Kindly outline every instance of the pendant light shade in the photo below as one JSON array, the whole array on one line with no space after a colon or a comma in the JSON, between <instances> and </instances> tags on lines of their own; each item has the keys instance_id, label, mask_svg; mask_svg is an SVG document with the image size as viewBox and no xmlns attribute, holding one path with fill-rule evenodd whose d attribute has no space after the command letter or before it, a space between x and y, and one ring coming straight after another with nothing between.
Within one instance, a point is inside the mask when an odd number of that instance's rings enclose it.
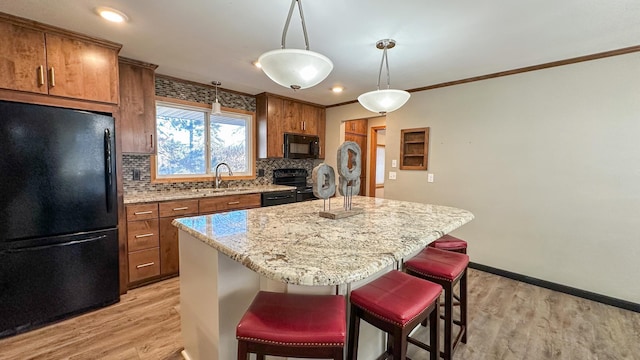
<instances>
[{"instance_id":1,"label":"pendant light shade","mask_svg":"<svg viewBox=\"0 0 640 360\"><path fill-rule=\"evenodd\" d=\"M258 61L261 65L263 70L268 77L279 85L297 90L312 87L323 81L333 69L333 64L330 59L323 55L309 50L295 49L280 49L267 52L261 55Z\"/></svg>"},{"instance_id":2,"label":"pendant light shade","mask_svg":"<svg viewBox=\"0 0 640 360\"><path fill-rule=\"evenodd\" d=\"M368 110L376 113L385 114L396 110L403 106L411 96L407 91L401 90L390 89L390 80L387 54L387 50L393 48L396 44L395 40L389 39L385 39L377 41L376 47L383 50L383 54L378 77L377 90L368 92L363 94L358 97L360 104ZM386 64L387 80L387 89L380 90L380 81L382 70L384 64Z\"/></svg>"},{"instance_id":3,"label":"pendant light shade","mask_svg":"<svg viewBox=\"0 0 640 360\"><path fill-rule=\"evenodd\" d=\"M221 110L221 104L219 103L218 96L218 86L222 83L218 81L213 81L212 83L215 87L215 99L213 103L212 104L212 114L216 115L220 115L222 113Z\"/></svg>"},{"instance_id":4,"label":"pendant light shade","mask_svg":"<svg viewBox=\"0 0 640 360\"><path fill-rule=\"evenodd\" d=\"M264 73L273 81L282 86L295 90L308 88L317 85L325 79L333 69L333 64L331 60L323 55L309 50L309 43L302 9L301 0L292 0L290 8L283 32L282 36L281 49L269 51L261 55L258 60ZM286 49L285 45L286 41L286 35L296 2L298 5L305 40L306 50L298 49Z\"/></svg>"},{"instance_id":5,"label":"pendant light shade","mask_svg":"<svg viewBox=\"0 0 640 360\"><path fill-rule=\"evenodd\" d=\"M363 107L370 111L383 114L397 110L405 104L410 97L409 93L403 90L387 89L382 90L376 90L365 93L359 96L358 100Z\"/></svg>"}]
</instances>

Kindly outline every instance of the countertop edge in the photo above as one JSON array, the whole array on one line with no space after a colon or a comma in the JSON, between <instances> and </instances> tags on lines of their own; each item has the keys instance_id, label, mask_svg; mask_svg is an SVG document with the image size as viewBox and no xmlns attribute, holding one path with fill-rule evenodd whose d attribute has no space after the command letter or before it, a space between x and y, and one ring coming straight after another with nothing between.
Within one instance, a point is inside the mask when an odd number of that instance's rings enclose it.
<instances>
[{"instance_id":1,"label":"countertop edge","mask_svg":"<svg viewBox=\"0 0 640 360\"><path fill-rule=\"evenodd\" d=\"M271 185L267 186L260 186L245 188L241 190L233 190L232 187L230 191L218 190L218 191L210 189L177 191L164 191L140 193L128 194L130 195L124 194L124 203L125 205L178 200L196 199L237 195L261 193L270 192L290 190L295 190L297 187L281 185Z\"/></svg>"}]
</instances>

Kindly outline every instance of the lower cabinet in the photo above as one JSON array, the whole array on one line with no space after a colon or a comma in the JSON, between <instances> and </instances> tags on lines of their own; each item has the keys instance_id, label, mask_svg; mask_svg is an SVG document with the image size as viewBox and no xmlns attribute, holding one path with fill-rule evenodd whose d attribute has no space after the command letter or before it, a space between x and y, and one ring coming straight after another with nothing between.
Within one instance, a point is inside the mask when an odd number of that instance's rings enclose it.
<instances>
[{"instance_id":1,"label":"lower cabinet","mask_svg":"<svg viewBox=\"0 0 640 360\"><path fill-rule=\"evenodd\" d=\"M160 271L159 248L157 247L152 248L129 253L129 282L133 283L159 275Z\"/></svg>"},{"instance_id":2,"label":"lower cabinet","mask_svg":"<svg viewBox=\"0 0 640 360\"><path fill-rule=\"evenodd\" d=\"M178 230L172 225L172 221L177 218L215 213L234 210L260 207L261 194L246 194L215 197L128 205L126 206L129 268L129 287L131 288L171 276L179 274L179 253Z\"/></svg>"},{"instance_id":3,"label":"lower cabinet","mask_svg":"<svg viewBox=\"0 0 640 360\"><path fill-rule=\"evenodd\" d=\"M177 228L172 225L172 221L178 217L171 217L169 218L163 218L159 220L160 238L160 247L161 251L160 255L161 265L161 274L168 275L177 274L179 271L179 257L178 234Z\"/></svg>"}]
</instances>

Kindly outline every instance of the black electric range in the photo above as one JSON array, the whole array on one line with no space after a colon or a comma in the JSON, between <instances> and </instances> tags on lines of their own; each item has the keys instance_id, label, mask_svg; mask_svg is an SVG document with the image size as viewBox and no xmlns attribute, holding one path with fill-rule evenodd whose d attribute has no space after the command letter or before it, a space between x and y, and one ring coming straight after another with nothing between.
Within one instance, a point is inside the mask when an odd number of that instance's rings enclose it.
<instances>
[{"instance_id":1,"label":"black electric range","mask_svg":"<svg viewBox=\"0 0 640 360\"><path fill-rule=\"evenodd\" d=\"M296 202L314 200L318 198L313 195L312 186L307 184L308 171L306 169L296 168L285 168L283 169L276 169L273 173L273 183L277 185L284 185L296 187Z\"/></svg>"}]
</instances>

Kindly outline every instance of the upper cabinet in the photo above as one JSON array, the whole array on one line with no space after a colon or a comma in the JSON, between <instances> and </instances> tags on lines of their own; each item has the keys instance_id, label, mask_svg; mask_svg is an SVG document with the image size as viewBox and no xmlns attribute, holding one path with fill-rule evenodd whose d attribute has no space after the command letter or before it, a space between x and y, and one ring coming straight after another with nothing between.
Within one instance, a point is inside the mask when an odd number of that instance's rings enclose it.
<instances>
[{"instance_id":1,"label":"upper cabinet","mask_svg":"<svg viewBox=\"0 0 640 360\"><path fill-rule=\"evenodd\" d=\"M122 153L155 154L155 149L154 141L156 128L155 93L155 70L158 66L121 57L119 62L120 84L120 136L122 143Z\"/></svg>"},{"instance_id":2,"label":"upper cabinet","mask_svg":"<svg viewBox=\"0 0 640 360\"><path fill-rule=\"evenodd\" d=\"M0 88L51 95L68 98L115 104L118 104L118 60L117 55L121 46L107 41L92 38L27 20L0 13L0 76Z\"/></svg>"},{"instance_id":3,"label":"upper cabinet","mask_svg":"<svg viewBox=\"0 0 640 360\"><path fill-rule=\"evenodd\" d=\"M46 61L45 42L45 37L43 32L15 25L10 23L4 22L0 19L0 62L0 87L8 89L48 94L48 89L45 83L45 70L44 66Z\"/></svg>"},{"instance_id":4,"label":"upper cabinet","mask_svg":"<svg viewBox=\"0 0 640 360\"><path fill-rule=\"evenodd\" d=\"M290 133L310 135L315 135L319 136L320 144L320 158L324 158L325 123L326 125L325 111L324 107L301 102L291 99L281 97L266 93L263 93L256 96L256 112L258 123L258 158L282 158L284 155L283 149L284 141L284 133Z\"/></svg>"},{"instance_id":5,"label":"upper cabinet","mask_svg":"<svg viewBox=\"0 0 640 360\"><path fill-rule=\"evenodd\" d=\"M359 120L355 120L345 121L345 133L349 133L354 134L367 136L368 134L367 135L368 120L366 119L361 119Z\"/></svg>"}]
</instances>

